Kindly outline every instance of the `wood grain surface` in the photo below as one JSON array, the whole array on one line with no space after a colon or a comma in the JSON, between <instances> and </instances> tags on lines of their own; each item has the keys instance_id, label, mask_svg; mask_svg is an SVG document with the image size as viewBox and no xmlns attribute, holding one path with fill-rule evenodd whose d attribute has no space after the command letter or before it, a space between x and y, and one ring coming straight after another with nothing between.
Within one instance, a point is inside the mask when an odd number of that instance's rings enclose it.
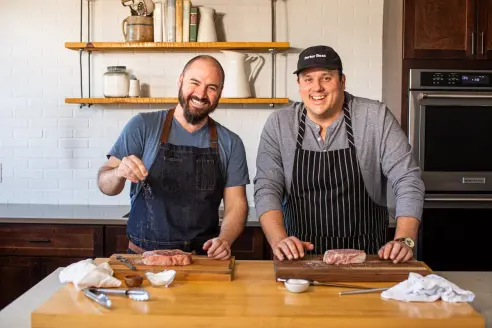
<instances>
[{"instance_id":1,"label":"wood grain surface","mask_svg":"<svg viewBox=\"0 0 492 328\"><path fill-rule=\"evenodd\" d=\"M233 280L234 267L236 258L232 257L228 260L217 260L211 259L206 256L202 256L192 255L192 264L185 266L154 266L144 265L141 260L142 256L140 254L114 254L109 258L109 263L115 272L114 275L121 280L125 274L138 273L143 275L147 272L158 272L166 270L176 270L176 275L175 279L179 281L186 280L217 281L229 281ZM116 258L117 255L123 256L135 265L137 270L133 271Z\"/></svg>"},{"instance_id":2,"label":"wood grain surface","mask_svg":"<svg viewBox=\"0 0 492 328\"><path fill-rule=\"evenodd\" d=\"M87 51L109 51L113 50L122 51L140 51L170 51L174 50L183 51L224 50L242 50L267 51L270 49L285 50L290 48L290 42L92 42L88 43L84 42L66 42L64 46L68 49L75 50L83 49Z\"/></svg>"},{"instance_id":3,"label":"wood grain surface","mask_svg":"<svg viewBox=\"0 0 492 328\"><path fill-rule=\"evenodd\" d=\"M143 286L152 294L150 300L145 302L132 301L122 296L110 296L113 303L112 309L103 308L87 298L70 284L63 287L46 302L35 310L31 316L32 328L75 328L98 327L110 328L199 327L237 328L266 327L270 328L329 327L356 327L360 328L373 327L383 328L396 327L400 328L461 327L473 328L484 327L484 319L467 303L452 304L439 301L431 303L409 303L382 299L378 293L355 295L339 296L339 292L347 289L336 287L312 286L304 293L298 294L287 291L283 283L275 281L274 266L271 261L236 261L235 280L227 283L204 281L177 281L168 288L152 288L146 279ZM375 287L389 287L394 283L363 283Z\"/></svg>"},{"instance_id":4,"label":"wood grain surface","mask_svg":"<svg viewBox=\"0 0 492 328\"><path fill-rule=\"evenodd\" d=\"M276 278L281 278L285 279L294 278L314 280L321 282L333 282L337 281L354 282L400 282L407 279L410 272L415 272L425 276L433 272L421 261L412 260L408 262L395 264L391 261L387 260L382 260L376 255L368 255L365 263L360 264L340 265L330 265L323 262L321 256L307 256L300 260L294 260L280 261L275 258L274 262Z\"/></svg>"},{"instance_id":5,"label":"wood grain surface","mask_svg":"<svg viewBox=\"0 0 492 328\"><path fill-rule=\"evenodd\" d=\"M64 103L71 104L174 104L178 103L178 98L169 97L165 98L158 97L154 98L143 98L145 97L133 98L128 97L124 98L66 98ZM286 104L289 102L289 98L221 98L219 101L220 104Z\"/></svg>"}]
</instances>

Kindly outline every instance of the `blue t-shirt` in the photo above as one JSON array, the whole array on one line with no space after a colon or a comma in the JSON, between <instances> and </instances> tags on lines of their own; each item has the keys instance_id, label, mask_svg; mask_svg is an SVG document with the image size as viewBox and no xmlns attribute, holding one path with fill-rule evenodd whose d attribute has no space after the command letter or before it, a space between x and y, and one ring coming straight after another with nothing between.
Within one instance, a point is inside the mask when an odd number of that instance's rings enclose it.
<instances>
[{"instance_id":1,"label":"blue t-shirt","mask_svg":"<svg viewBox=\"0 0 492 328\"><path fill-rule=\"evenodd\" d=\"M107 157L113 156L121 160L122 158L130 155L134 155L142 160L148 171L158 152L162 130L166 116L167 110L154 112L141 113L134 116L126 125L110 151L107 155ZM245 150L243 142L239 136L223 126L216 122L218 141L222 172L225 180L225 187L229 187L245 185L250 183ZM210 135L207 123L197 131L190 133L174 118L173 119L171 130L167 142L175 145L190 146L201 148L206 148L210 147ZM137 184L131 183L130 195L133 203L133 198L142 183Z\"/></svg>"}]
</instances>

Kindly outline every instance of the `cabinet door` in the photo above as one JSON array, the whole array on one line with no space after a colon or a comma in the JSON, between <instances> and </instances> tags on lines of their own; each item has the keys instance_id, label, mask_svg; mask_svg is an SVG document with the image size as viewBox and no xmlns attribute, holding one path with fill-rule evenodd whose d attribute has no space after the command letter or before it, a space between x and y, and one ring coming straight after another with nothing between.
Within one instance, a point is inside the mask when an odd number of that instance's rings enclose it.
<instances>
[{"instance_id":1,"label":"cabinet door","mask_svg":"<svg viewBox=\"0 0 492 328\"><path fill-rule=\"evenodd\" d=\"M478 17L479 21L478 30L477 51L480 59L492 59L492 0L479 0L479 6Z\"/></svg>"},{"instance_id":2,"label":"cabinet door","mask_svg":"<svg viewBox=\"0 0 492 328\"><path fill-rule=\"evenodd\" d=\"M404 7L404 58L431 59L463 59L467 58L472 59L476 58L477 52L477 41L476 18L477 0L405 0Z\"/></svg>"},{"instance_id":3,"label":"cabinet door","mask_svg":"<svg viewBox=\"0 0 492 328\"><path fill-rule=\"evenodd\" d=\"M264 242L264 235L262 231L261 227L246 227L243 232L236 240L233 244L231 248L231 254L238 260L263 260Z\"/></svg>"},{"instance_id":4,"label":"cabinet door","mask_svg":"<svg viewBox=\"0 0 492 328\"><path fill-rule=\"evenodd\" d=\"M105 239L104 256L109 257L115 253L119 253L119 254L127 252L128 244L128 239L126 235L126 224L121 226L106 226L105 233Z\"/></svg>"},{"instance_id":5,"label":"cabinet door","mask_svg":"<svg viewBox=\"0 0 492 328\"><path fill-rule=\"evenodd\" d=\"M0 256L0 277L1 275L0 284L0 310L9 304L28 290L39 281L40 271L40 261L36 258Z\"/></svg>"},{"instance_id":6,"label":"cabinet door","mask_svg":"<svg viewBox=\"0 0 492 328\"><path fill-rule=\"evenodd\" d=\"M84 256L91 257L98 257L102 256L103 250L103 226L80 225L36 224L9 224L0 224L0 255L7 255L32 256L79 257Z\"/></svg>"}]
</instances>

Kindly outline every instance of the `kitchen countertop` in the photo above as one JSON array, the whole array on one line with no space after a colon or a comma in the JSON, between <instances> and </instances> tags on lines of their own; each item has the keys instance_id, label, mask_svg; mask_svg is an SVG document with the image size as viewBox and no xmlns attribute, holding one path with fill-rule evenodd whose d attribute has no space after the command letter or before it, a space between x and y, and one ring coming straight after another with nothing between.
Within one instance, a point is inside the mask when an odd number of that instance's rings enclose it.
<instances>
[{"instance_id":1,"label":"kitchen countertop","mask_svg":"<svg viewBox=\"0 0 492 328\"><path fill-rule=\"evenodd\" d=\"M122 205L60 205L38 204L0 204L0 223L34 223L57 224L92 224L115 225L126 225L127 221L124 217L130 210L130 206ZM249 211L246 225L252 227L260 226L254 207L249 207ZM396 227L395 221L390 219L389 227ZM219 209L219 216L222 217L223 209Z\"/></svg>"},{"instance_id":2,"label":"kitchen countertop","mask_svg":"<svg viewBox=\"0 0 492 328\"><path fill-rule=\"evenodd\" d=\"M19 328L30 328L30 313L48 300L55 292L59 290L62 286L58 279L58 275L62 268L59 268L44 279L1 311L0 312L0 328L14 327ZM472 307L484 317L486 322L486 327L492 327L492 283L492 272L435 272L460 286L459 287L473 291L476 295L475 300L471 303ZM437 302L425 304L398 302L399 306L397 307L403 314L413 318L423 318L436 319L432 315L445 314ZM306 294L300 294L298 295L287 293L284 300L290 304L299 304L301 307L306 305ZM372 294L372 296L364 295L364 297L370 297L378 300L377 295ZM277 291L284 287L278 286ZM453 308L452 303L449 308ZM436 306L439 310L435 310Z\"/></svg>"},{"instance_id":3,"label":"kitchen countertop","mask_svg":"<svg viewBox=\"0 0 492 328\"><path fill-rule=\"evenodd\" d=\"M130 210L130 206L120 205L60 205L38 204L0 204L0 223L34 223L57 224L92 224L115 225L126 225L128 219L124 217ZM251 227L260 226L259 222L256 217L255 207L250 206L246 225ZM219 217L222 219L223 209L219 209Z\"/></svg>"}]
</instances>

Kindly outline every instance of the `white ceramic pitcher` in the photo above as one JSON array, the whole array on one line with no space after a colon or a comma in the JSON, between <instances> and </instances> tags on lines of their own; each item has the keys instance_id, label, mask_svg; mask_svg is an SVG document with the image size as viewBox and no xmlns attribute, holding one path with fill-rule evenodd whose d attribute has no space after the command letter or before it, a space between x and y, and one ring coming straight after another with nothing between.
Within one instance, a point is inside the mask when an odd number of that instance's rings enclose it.
<instances>
[{"instance_id":1,"label":"white ceramic pitcher","mask_svg":"<svg viewBox=\"0 0 492 328\"><path fill-rule=\"evenodd\" d=\"M261 61L259 55L247 55L239 52L222 50L221 52L226 56L226 63L224 68L225 74L225 81L224 88L222 92L222 98L248 98L252 97L250 85L252 79L254 79ZM246 68L246 63L248 60L256 58L257 63L251 71L250 75L247 77Z\"/></svg>"},{"instance_id":2,"label":"white ceramic pitcher","mask_svg":"<svg viewBox=\"0 0 492 328\"><path fill-rule=\"evenodd\" d=\"M198 7L200 16L198 27L197 42L217 42L217 36L215 22L215 9L206 7Z\"/></svg>"}]
</instances>

